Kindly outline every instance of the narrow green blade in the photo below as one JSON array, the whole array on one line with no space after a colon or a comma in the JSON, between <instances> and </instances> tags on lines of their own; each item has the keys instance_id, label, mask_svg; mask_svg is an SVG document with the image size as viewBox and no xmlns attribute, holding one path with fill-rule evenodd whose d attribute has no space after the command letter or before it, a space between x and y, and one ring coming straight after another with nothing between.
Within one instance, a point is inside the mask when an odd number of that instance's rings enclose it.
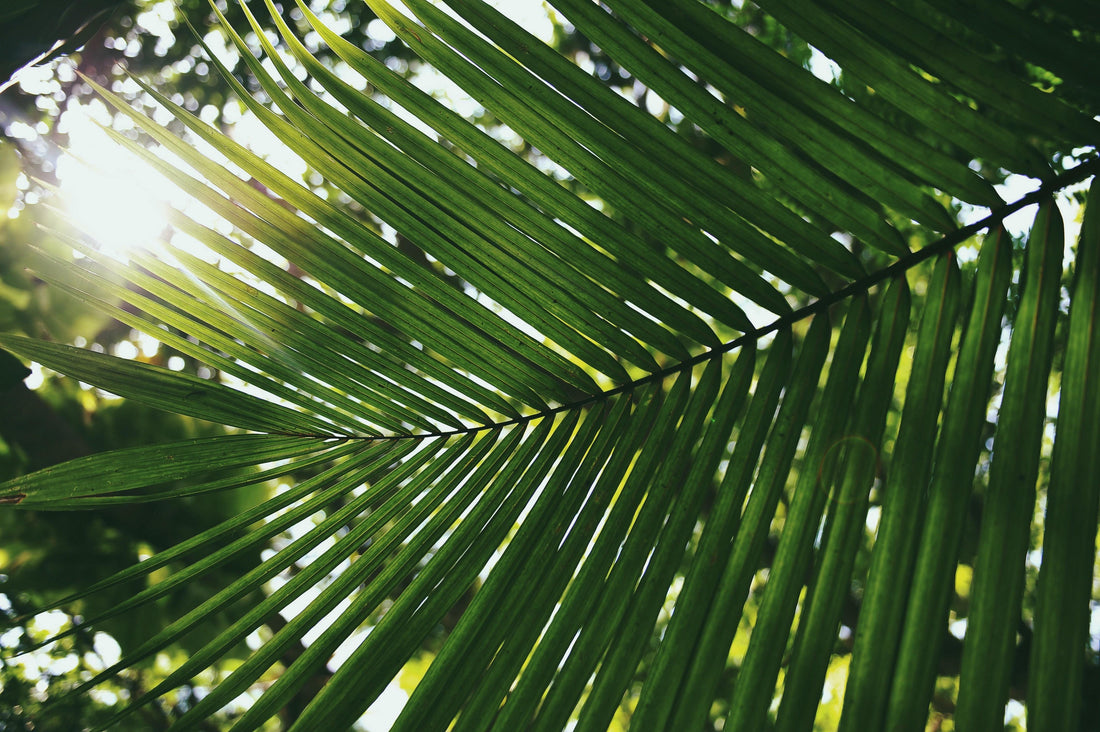
<instances>
[{"instance_id":1,"label":"narrow green blade","mask_svg":"<svg viewBox=\"0 0 1100 732\"><path fill-rule=\"evenodd\" d=\"M988 729L1003 723L1004 707L1008 697L1025 576L1024 562L1030 540L1030 529L1035 509L1036 490L1056 320L1059 305L1061 268L1064 246L1064 232L1061 218L1053 199L1042 203L1028 241L1026 264L1021 279L1022 291L1007 358L1005 385L999 412L971 593L971 606L965 638L956 717L960 729Z\"/></svg>"},{"instance_id":2,"label":"narrow green blade","mask_svg":"<svg viewBox=\"0 0 1100 732\"><path fill-rule=\"evenodd\" d=\"M1093 179L1077 249L1062 388L1047 496L1042 560L1037 589L1027 723L1031 732L1055 732L1081 725L1082 676L1089 631L1089 613L1100 484L1100 429L1096 429L1096 415L1100 413L1100 270L1100 182Z\"/></svg>"}]
</instances>

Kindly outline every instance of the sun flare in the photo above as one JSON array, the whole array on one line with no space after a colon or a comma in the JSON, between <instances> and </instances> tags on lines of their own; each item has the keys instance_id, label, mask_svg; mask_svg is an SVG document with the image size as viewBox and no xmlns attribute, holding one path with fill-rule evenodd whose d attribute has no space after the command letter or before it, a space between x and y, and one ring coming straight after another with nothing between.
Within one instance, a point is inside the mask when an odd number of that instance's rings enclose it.
<instances>
[{"instance_id":1,"label":"sun flare","mask_svg":"<svg viewBox=\"0 0 1100 732\"><path fill-rule=\"evenodd\" d=\"M180 195L169 183L146 164L109 137L107 133L87 117L81 117L69 128L70 146L59 159L57 173L60 182L61 206L69 222L78 230L93 239L101 251L117 259L126 260L133 251L155 249L168 228L168 201Z\"/></svg>"}]
</instances>

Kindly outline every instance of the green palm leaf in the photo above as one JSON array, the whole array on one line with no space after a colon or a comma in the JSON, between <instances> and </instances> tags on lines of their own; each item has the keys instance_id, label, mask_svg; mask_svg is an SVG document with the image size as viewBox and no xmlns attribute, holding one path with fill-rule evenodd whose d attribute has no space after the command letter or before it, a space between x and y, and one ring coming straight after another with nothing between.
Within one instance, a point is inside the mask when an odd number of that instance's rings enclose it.
<instances>
[{"instance_id":1,"label":"green palm leaf","mask_svg":"<svg viewBox=\"0 0 1100 732\"><path fill-rule=\"evenodd\" d=\"M396 723L395 729L606 729L627 719L635 729L703 729L719 716L728 730L811 730L836 659L848 667L841 716L817 723L851 730L924 728L975 482L983 508L959 686L959 724L984 729L1001 724L1025 596L1024 575L1038 488L1048 497L1028 704L1034 729L1069 729L1078 719L1096 531L1096 314L1098 232L1094 185L1075 257L1068 318L1059 311L1064 233L1052 195L1095 174L1096 96L1078 70L1097 58L1096 33L1064 34L1068 10L1006 8L996 21L974 26L949 3L759 3L767 12L842 66L845 84L826 84L723 16L721 9L702 2L555 2L564 17L705 136L714 156L618 94L481 1L367 3L410 47L572 178L567 188L333 32L301 1L298 8L321 40L368 83L364 90L319 61L274 11L283 51L245 8L252 28L225 28L261 96L210 59L269 132L339 192L325 198L174 103L168 90L138 83L189 132L180 138L101 86L95 89L177 163L115 131L112 136L236 229L230 237L177 210L171 223L234 267L208 263L171 241L119 263L69 230L57 232L81 255L72 262L41 254L42 279L224 373L224 383L51 343L0 335L3 348L120 396L248 432L97 455L0 484L0 503L61 510L165 499L294 477L290 490L59 603L74 604L105 588L138 587L130 598L95 622L136 611L224 562L245 558L252 567L71 692L78 695L210 624L217 628L156 686L117 713L110 726L202 673L264 625L271 636L174 723L193 730L241 694L264 687L232 729L255 730L295 702L292 730L350 728L456 606L465 605ZM1040 177L1036 192L1003 205L987 169ZM1001 218L1042 202L1019 264ZM1048 486L1042 440L1051 385L1062 397ZM983 431L994 388L1003 371L987 482ZM978 223L959 228L950 197L994 210ZM980 245L978 263L961 274L955 248ZM1046 94L1032 83L1037 68L1060 75ZM850 650L836 651L854 633L846 604L863 598ZM427 266L386 234L390 229L440 267ZM1086 162L1058 175L1052 165L1072 152ZM276 536L305 521L309 528L261 553ZM265 58L253 57L247 34L258 39Z\"/></svg>"}]
</instances>

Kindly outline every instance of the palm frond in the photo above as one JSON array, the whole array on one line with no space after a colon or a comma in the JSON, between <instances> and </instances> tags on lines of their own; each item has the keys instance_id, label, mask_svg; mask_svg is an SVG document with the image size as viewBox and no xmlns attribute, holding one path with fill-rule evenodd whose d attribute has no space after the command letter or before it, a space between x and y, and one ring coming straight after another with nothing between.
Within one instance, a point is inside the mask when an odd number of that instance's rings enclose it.
<instances>
[{"instance_id":1,"label":"palm frond","mask_svg":"<svg viewBox=\"0 0 1100 732\"><path fill-rule=\"evenodd\" d=\"M301 15L366 88L323 65L273 11L282 50L247 10L251 29L224 27L261 96L209 56L250 112L338 193L323 197L173 102L168 91L138 83L190 133L179 138L103 87L96 91L178 163L116 131L113 137L235 228L231 236L177 210L172 225L221 259L212 265L169 240L120 264L73 232L62 232L80 258L40 257L42 279L221 372L224 383L50 343L0 335L3 348L123 397L249 432L89 457L0 484L0 501L25 508L78 509L183 496L297 475L293 488L60 604L130 582L139 589L106 619L154 601L233 557L257 557L248 571L74 690L76 695L159 652L219 615L232 619L110 724L197 676L265 624L271 637L180 717L173 728L192 730L285 663L232 729L256 730L306 692L313 697L292 720L292 730L348 729L456 606L464 605L394 729L607 729L624 713L636 729L703 729L716 714L730 730L811 730L839 639L853 636L840 726L846 730L924 728L975 484L983 507L959 685L958 725L982 729L1000 724L1008 696L1038 484L1047 505L1028 704L1034 729L1066 729L1077 723L1097 523L1097 384L1096 291L1100 230L1094 185L1074 259L1068 320L1060 315L1064 233L1054 194L1096 173L1097 99L1079 69L1097 58L1095 20L1062 7L1004 8L994 22L975 24L949 3L759 3L779 23L838 62L846 78L831 85L785 58L708 3L557 0L560 13L705 139L705 148L617 93L480 0L367 2L406 44L571 177L568 188L335 33L299 0ZM987 170L1039 177L1035 193L1003 203ZM1019 265L1003 217L1041 202ZM1049 390L1062 390L1050 475L1041 460ZM958 226L958 202L992 208L979 223ZM987 411L1000 378L991 459L984 446ZM960 273L956 247L980 244L977 266ZM310 528L260 555L259 550L303 520ZM848 616L853 586L862 588L858 626ZM254 32L265 58L255 58L245 34ZM1071 152L1084 163L1056 173Z\"/></svg>"}]
</instances>

